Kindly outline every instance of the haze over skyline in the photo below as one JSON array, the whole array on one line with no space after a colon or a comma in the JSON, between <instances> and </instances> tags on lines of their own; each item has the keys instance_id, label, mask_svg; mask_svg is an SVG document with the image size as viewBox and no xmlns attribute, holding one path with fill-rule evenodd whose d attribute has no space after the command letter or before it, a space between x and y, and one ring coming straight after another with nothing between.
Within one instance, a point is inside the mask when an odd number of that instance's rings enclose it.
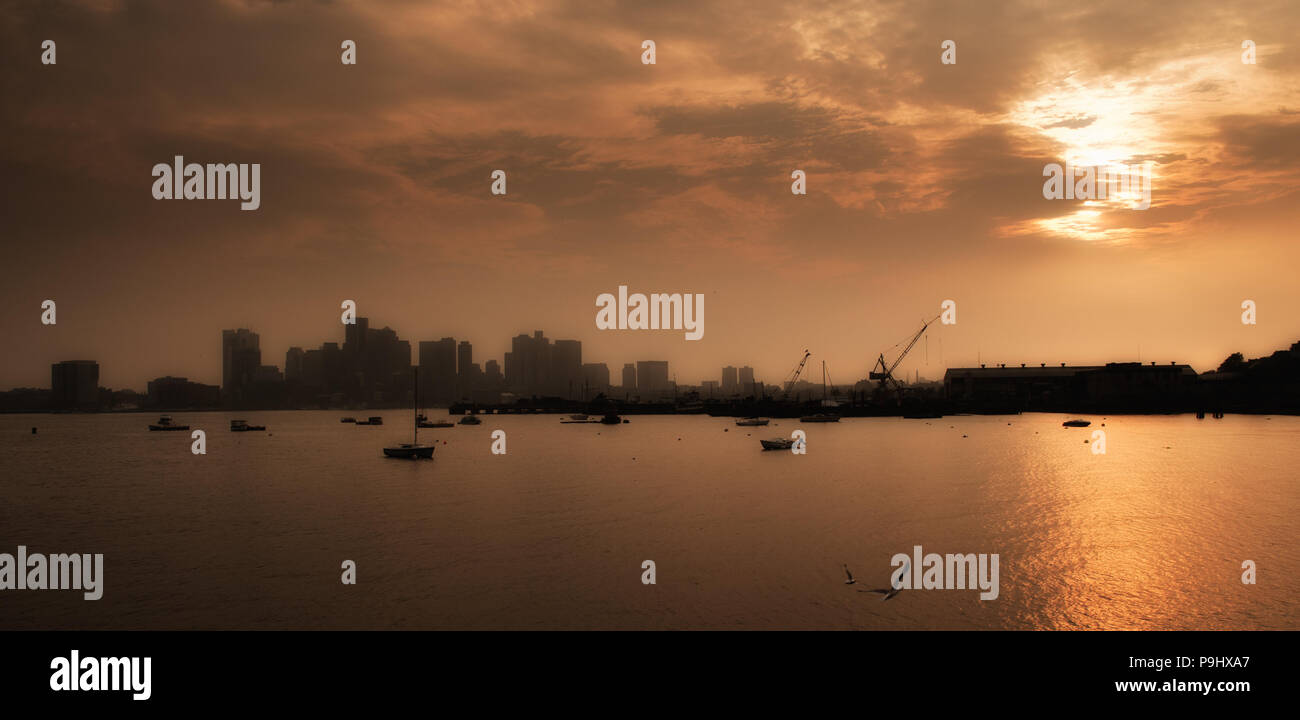
<instances>
[{"instance_id":1,"label":"haze over skyline","mask_svg":"<svg viewBox=\"0 0 1300 720\"><path fill-rule=\"evenodd\" d=\"M1299 6L1279 1L1238 8L1200 0L1149 10L1121 1L1060 10L1042 3L696 2L291 3L31 0L11 4L0 23L5 103L0 109L0 165L6 178L0 388L49 385L50 362L97 359L103 386L139 388L163 374L220 383L220 330L245 327L261 335L264 362L282 366L286 349L343 340L339 303L355 299L359 314L415 343L449 336L474 343L476 360L502 357L520 332L581 340L585 363L666 359L682 384L715 378L723 365L752 365L759 380L778 384L808 347L840 384L865 376L875 358L955 299L959 323L938 327L899 370L937 379L945 367L1000 363L1181 362L1210 371L1231 352L1263 356L1300 340L1300 251L1294 237L1300 197ZM198 163L260 163L261 208L243 213L235 202L154 201L150 168L177 155ZM704 338L689 342L677 331L597 331L595 299L623 285L637 292L701 293L707 298ZM1043 166L1064 163L1153 162L1152 208L1042 198ZM489 194L494 169L508 172L508 195ZM806 197L789 193L794 169L808 173ZM338 61L344 39L358 43L355 67ZM58 42L57 65L39 62L44 39ZM58 302L58 324L42 326L40 304ZM1239 321L1246 298L1259 306L1257 326ZM939 63L944 39L957 42L957 64ZM657 64L640 63L645 38L657 42ZM1240 62L1245 39L1257 46L1257 65Z\"/></svg>"}]
</instances>

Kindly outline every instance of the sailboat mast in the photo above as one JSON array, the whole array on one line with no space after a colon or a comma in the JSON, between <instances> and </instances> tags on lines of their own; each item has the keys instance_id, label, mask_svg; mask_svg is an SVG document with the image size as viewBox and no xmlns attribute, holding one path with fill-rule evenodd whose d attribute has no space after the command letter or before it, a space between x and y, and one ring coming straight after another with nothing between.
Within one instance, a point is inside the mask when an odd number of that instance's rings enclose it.
<instances>
[{"instance_id":1,"label":"sailboat mast","mask_svg":"<svg viewBox=\"0 0 1300 720\"><path fill-rule=\"evenodd\" d=\"M418 444L418 430L419 424L418 411L419 407L418 380L418 367L413 370L413 383L414 387L413 408L414 419L413 436L413 445Z\"/></svg>"}]
</instances>

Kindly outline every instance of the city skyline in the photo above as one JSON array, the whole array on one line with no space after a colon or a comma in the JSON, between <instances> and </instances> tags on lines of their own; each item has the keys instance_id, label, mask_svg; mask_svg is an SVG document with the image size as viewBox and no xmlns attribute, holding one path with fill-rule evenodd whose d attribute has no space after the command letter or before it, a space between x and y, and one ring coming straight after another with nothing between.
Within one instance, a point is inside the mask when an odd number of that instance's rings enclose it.
<instances>
[{"instance_id":1,"label":"city skyline","mask_svg":"<svg viewBox=\"0 0 1300 720\"><path fill-rule=\"evenodd\" d=\"M764 378L781 378L808 347L840 377L854 377L949 298L958 304L959 324L938 329L912 363L933 378L944 368L989 363L1181 362L1209 370L1231 351L1261 356L1300 337L1300 287L1290 277L1300 258L1292 233L1300 192L1300 91L1291 80L1300 57L1289 51L1300 9L1280 2L1230 8L1200 0L1155 14L1122 2L1099 2L1055 18L1030 1L1005 3L995 12L970 4L829 3L809 9L774 2L659 5L516 2L489 12L432 12L415 5L202 3L183 14L156 0L17 4L0 33L3 83L19 101L0 113L0 163L15 182L3 196L8 254L0 274L9 311L0 316L0 388L41 385L51 362L94 355L108 387L137 386L168 373L214 381L210 328L256 327L271 357L334 333L343 299L415 338L475 337L477 351L500 358L521 326L580 341L592 358L665 358L681 378L711 378L716 368L744 361ZM705 297L708 333L694 342L675 332L598 331L595 299L619 285ZM151 168L175 159L260 166L258 209L241 210L238 202L155 200ZM1046 166L1151 163L1149 209L1043 196ZM43 66L37 49L46 37L59 41L59 63ZM341 40L357 41L357 65L340 64ZM57 325L39 323L44 300L58 302ZM660 42L656 64L641 63L646 38ZM1239 322L1246 299L1258 306L1258 324ZM508 175L508 193L491 194L496 170ZM795 170L806 173L806 195L791 194ZM956 43L956 62L941 61L945 39Z\"/></svg>"}]
</instances>

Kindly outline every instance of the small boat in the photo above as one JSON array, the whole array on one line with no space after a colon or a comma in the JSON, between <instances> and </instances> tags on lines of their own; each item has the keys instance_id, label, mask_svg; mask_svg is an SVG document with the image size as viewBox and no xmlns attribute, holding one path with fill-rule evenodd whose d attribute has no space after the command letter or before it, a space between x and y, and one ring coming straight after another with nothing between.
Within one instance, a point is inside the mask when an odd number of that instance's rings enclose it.
<instances>
[{"instance_id":1,"label":"small boat","mask_svg":"<svg viewBox=\"0 0 1300 720\"><path fill-rule=\"evenodd\" d=\"M744 418L736 420L735 424L738 426L750 427L755 426L764 426L768 425L770 421L766 418L752 417Z\"/></svg>"},{"instance_id":2,"label":"small boat","mask_svg":"<svg viewBox=\"0 0 1300 720\"><path fill-rule=\"evenodd\" d=\"M1091 423L1090 421L1079 419L1071 419L1073 420L1068 420L1062 423L1064 427L1088 427Z\"/></svg>"},{"instance_id":3,"label":"small boat","mask_svg":"<svg viewBox=\"0 0 1300 720\"><path fill-rule=\"evenodd\" d=\"M466 415L460 419L459 424L466 425L478 425L482 422L477 416L473 415Z\"/></svg>"},{"instance_id":4,"label":"small boat","mask_svg":"<svg viewBox=\"0 0 1300 720\"><path fill-rule=\"evenodd\" d=\"M401 443L397 445L384 447L383 451L384 457L402 459L431 459L434 452L435 446L418 444L418 430L420 426L420 416L417 407L413 407L414 420L413 425L413 439L411 443ZM418 398L418 375L413 368L415 388L415 393L414 397ZM373 421L380 418L369 418ZM382 424L381 418L378 424Z\"/></svg>"},{"instance_id":5,"label":"small boat","mask_svg":"<svg viewBox=\"0 0 1300 720\"><path fill-rule=\"evenodd\" d=\"M620 424L627 421L622 420L618 414L614 412L609 412L602 417L600 421L601 424L612 425Z\"/></svg>"},{"instance_id":6,"label":"small boat","mask_svg":"<svg viewBox=\"0 0 1300 720\"><path fill-rule=\"evenodd\" d=\"M570 420L575 421L586 421L590 418L588 415L579 413L580 414L571 414L569 417Z\"/></svg>"},{"instance_id":7,"label":"small boat","mask_svg":"<svg viewBox=\"0 0 1300 720\"><path fill-rule=\"evenodd\" d=\"M790 438L777 438L773 439L764 439L760 440L763 450L788 450L792 448L795 441Z\"/></svg>"},{"instance_id":8,"label":"small boat","mask_svg":"<svg viewBox=\"0 0 1300 720\"><path fill-rule=\"evenodd\" d=\"M267 427L259 425L249 425L245 420L232 420L230 423L230 432L237 432L265 431Z\"/></svg>"},{"instance_id":9,"label":"small boat","mask_svg":"<svg viewBox=\"0 0 1300 720\"><path fill-rule=\"evenodd\" d=\"M563 419L559 422L562 424L598 424L602 421L594 419Z\"/></svg>"},{"instance_id":10,"label":"small boat","mask_svg":"<svg viewBox=\"0 0 1300 720\"><path fill-rule=\"evenodd\" d=\"M355 423L358 421L352 417L344 417L340 419L340 423Z\"/></svg>"},{"instance_id":11,"label":"small boat","mask_svg":"<svg viewBox=\"0 0 1300 720\"><path fill-rule=\"evenodd\" d=\"M365 421L355 421L355 424L359 426L368 425L383 425L383 418L380 416L371 416Z\"/></svg>"},{"instance_id":12,"label":"small boat","mask_svg":"<svg viewBox=\"0 0 1300 720\"><path fill-rule=\"evenodd\" d=\"M162 415L156 423L148 426L150 431L187 431L190 429L188 425L178 425L174 424L170 416Z\"/></svg>"},{"instance_id":13,"label":"small boat","mask_svg":"<svg viewBox=\"0 0 1300 720\"><path fill-rule=\"evenodd\" d=\"M804 416L800 418L801 422L814 423L820 423L839 422L840 416L834 414L824 413L818 413L808 416Z\"/></svg>"}]
</instances>

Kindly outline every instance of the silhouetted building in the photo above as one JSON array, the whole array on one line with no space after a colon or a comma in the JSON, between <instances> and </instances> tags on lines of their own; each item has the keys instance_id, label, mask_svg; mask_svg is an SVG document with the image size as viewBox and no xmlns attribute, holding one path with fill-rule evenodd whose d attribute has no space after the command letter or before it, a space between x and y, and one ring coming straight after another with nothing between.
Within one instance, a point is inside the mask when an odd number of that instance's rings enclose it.
<instances>
[{"instance_id":1,"label":"silhouetted building","mask_svg":"<svg viewBox=\"0 0 1300 720\"><path fill-rule=\"evenodd\" d=\"M78 360L55 363L51 367L51 400L52 410L76 410L89 411L98 409L100 402L98 382L99 376L98 362Z\"/></svg>"},{"instance_id":2,"label":"silhouetted building","mask_svg":"<svg viewBox=\"0 0 1300 720\"><path fill-rule=\"evenodd\" d=\"M457 395L461 398L469 398L473 395L478 379L479 372L473 361L473 353L472 344L467 341L461 341L457 347Z\"/></svg>"},{"instance_id":3,"label":"silhouetted building","mask_svg":"<svg viewBox=\"0 0 1300 720\"><path fill-rule=\"evenodd\" d=\"M729 396L738 393L738 379L737 368L730 366L726 366L722 368L721 381L721 389L723 394Z\"/></svg>"},{"instance_id":4,"label":"silhouetted building","mask_svg":"<svg viewBox=\"0 0 1300 720\"><path fill-rule=\"evenodd\" d=\"M582 359L581 342L574 340L556 340L551 349L550 376L547 383L551 390L550 394L571 399L581 398L582 392Z\"/></svg>"},{"instance_id":5,"label":"silhouetted building","mask_svg":"<svg viewBox=\"0 0 1300 720\"><path fill-rule=\"evenodd\" d=\"M228 404L235 406L245 406L250 402L249 392L254 373L261 363L259 335L243 328L236 330L222 330L222 351L223 363L222 392Z\"/></svg>"},{"instance_id":6,"label":"silhouetted building","mask_svg":"<svg viewBox=\"0 0 1300 720\"><path fill-rule=\"evenodd\" d=\"M643 400L652 400L659 399L661 395L671 391L667 361L638 361L636 365L636 375L637 389Z\"/></svg>"},{"instance_id":7,"label":"silhouetted building","mask_svg":"<svg viewBox=\"0 0 1300 720\"><path fill-rule=\"evenodd\" d=\"M623 368L622 373L622 387L625 397L636 391L637 387L637 374L636 365L630 363L626 363Z\"/></svg>"},{"instance_id":8,"label":"silhouetted building","mask_svg":"<svg viewBox=\"0 0 1300 720\"><path fill-rule=\"evenodd\" d=\"M610 394L610 372L608 366L604 363L587 363L582 365L583 399L589 399L601 394Z\"/></svg>"},{"instance_id":9,"label":"silhouetted building","mask_svg":"<svg viewBox=\"0 0 1300 720\"><path fill-rule=\"evenodd\" d=\"M512 351L506 355L505 377L507 389L523 397L549 394L555 389L551 383L550 363L551 357L550 342L539 329L532 337L522 334L512 338Z\"/></svg>"},{"instance_id":10,"label":"silhouetted building","mask_svg":"<svg viewBox=\"0 0 1300 720\"><path fill-rule=\"evenodd\" d=\"M742 366L738 372L738 382L740 394L744 396L755 395L757 392L755 385L754 371L752 367L748 366Z\"/></svg>"},{"instance_id":11,"label":"silhouetted building","mask_svg":"<svg viewBox=\"0 0 1300 720\"><path fill-rule=\"evenodd\" d=\"M456 341L452 338L446 337L436 341L420 341L419 346L419 363L421 406L452 403L456 388Z\"/></svg>"},{"instance_id":12,"label":"silhouetted building","mask_svg":"<svg viewBox=\"0 0 1300 720\"><path fill-rule=\"evenodd\" d=\"M1109 363L1103 366L1048 366L1042 363L1038 366L959 368L947 370L944 380L945 394L958 408L987 411L1073 411L1092 410L1117 412L1170 411L1183 408L1189 403L1197 375L1188 365L1145 365L1135 363Z\"/></svg>"},{"instance_id":13,"label":"silhouetted building","mask_svg":"<svg viewBox=\"0 0 1300 720\"><path fill-rule=\"evenodd\" d=\"M152 408L163 409L207 409L219 407L221 403L221 388L214 385L207 385L188 381L187 378L166 376L147 382L147 405Z\"/></svg>"},{"instance_id":14,"label":"silhouetted building","mask_svg":"<svg viewBox=\"0 0 1300 720\"><path fill-rule=\"evenodd\" d=\"M284 373L284 378L286 382L295 383L301 381L305 354L302 348L298 347L290 347L286 353Z\"/></svg>"}]
</instances>

